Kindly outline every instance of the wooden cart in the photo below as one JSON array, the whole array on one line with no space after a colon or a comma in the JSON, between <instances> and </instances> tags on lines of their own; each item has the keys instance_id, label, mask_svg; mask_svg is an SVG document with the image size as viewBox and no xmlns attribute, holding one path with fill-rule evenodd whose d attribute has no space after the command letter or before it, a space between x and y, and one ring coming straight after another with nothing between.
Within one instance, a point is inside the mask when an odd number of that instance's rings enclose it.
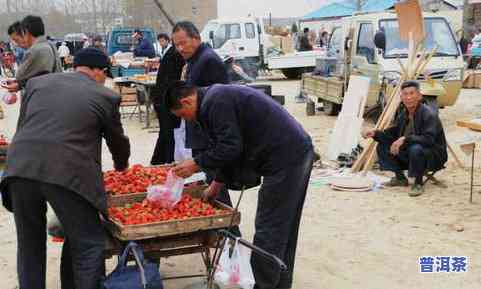
<instances>
[{"instance_id":1,"label":"wooden cart","mask_svg":"<svg viewBox=\"0 0 481 289\"><path fill-rule=\"evenodd\" d=\"M334 115L338 113L343 102L344 94L344 80L338 77L327 77L314 75L310 73L306 73L302 75L301 88L301 93L308 98L308 102L316 104L318 103L323 105L323 111L328 115Z\"/></svg>"},{"instance_id":2,"label":"wooden cart","mask_svg":"<svg viewBox=\"0 0 481 289\"><path fill-rule=\"evenodd\" d=\"M193 278L202 277L207 278L212 271L214 260L210 249L217 248L219 239L218 232L221 229L240 224L240 213L216 201L215 206L231 210L231 213L224 215L163 222L142 225L124 226L114 221L106 221L105 224L109 232L109 236L105 251L105 255L106 259L123 254L123 250L130 240L135 240L143 249L147 257L155 260L168 257L193 254L201 254L206 270L205 274L182 276L163 277L164 280L184 278ZM129 203L142 201L147 195L144 193L119 196L109 196L108 201L109 206L120 206ZM203 191L207 187L202 183L195 183L185 187L184 192L194 197L200 197Z\"/></svg>"}]
</instances>

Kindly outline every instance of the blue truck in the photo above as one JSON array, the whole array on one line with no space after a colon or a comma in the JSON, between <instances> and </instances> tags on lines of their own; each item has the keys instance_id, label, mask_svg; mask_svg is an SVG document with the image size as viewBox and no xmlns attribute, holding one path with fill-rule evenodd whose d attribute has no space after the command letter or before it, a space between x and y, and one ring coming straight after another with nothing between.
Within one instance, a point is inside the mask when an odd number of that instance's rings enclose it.
<instances>
[{"instance_id":1,"label":"blue truck","mask_svg":"<svg viewBox=\"0 0 481 289\"><path fill-rule=\"evenodd\" d=\"M149 40L154 44L156 40L155 32L150 28L135 28L121 27L119 28L115 28L107 34L106 46L107 54L110 56L114 55L117 51L124 52L130 52L132 47L134 44L132 36L134 30L138 29L143 32L143 36ZM117 66L112 68L112 73L114 77L125 76L132 76L136 74L144 74L144 68L125 68Z\"/></svg>"}]
</instances>

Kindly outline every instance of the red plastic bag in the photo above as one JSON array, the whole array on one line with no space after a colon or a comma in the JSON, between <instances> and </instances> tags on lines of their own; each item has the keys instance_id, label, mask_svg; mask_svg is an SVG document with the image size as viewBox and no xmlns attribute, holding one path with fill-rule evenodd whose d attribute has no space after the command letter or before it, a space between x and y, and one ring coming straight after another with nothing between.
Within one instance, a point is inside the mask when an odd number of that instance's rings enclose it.
<instances>
[{"instance_id":1,"label":"red plastic bag","mask_svg":"<svg viewBox=\"0 0 481 289\"><path fill-rule=\"evenodd\" d=\"M152 202L157 203L163 208L171 208L175 206L181 199L185 180L177 176L170 170L167 175L167 178L165 184L161 185L150 186L147 191L147 199Z\"/></svg>"}]
</instances>

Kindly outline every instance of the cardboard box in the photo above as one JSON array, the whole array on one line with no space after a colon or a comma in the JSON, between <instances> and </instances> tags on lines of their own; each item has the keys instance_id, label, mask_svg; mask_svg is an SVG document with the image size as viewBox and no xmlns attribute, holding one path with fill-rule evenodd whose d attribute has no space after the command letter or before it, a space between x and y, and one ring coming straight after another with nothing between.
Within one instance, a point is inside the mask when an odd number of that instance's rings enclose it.
<instances>
[{"instance_id":1,"label":"cardboard box","mask_svg":"<svg viewBox=\"0 0 481 289\"><path fill-rule=\"evenodd\" d=\"M481 71L479 70L467 70L465 73L463 84L463 88L473 89L477 89L481 88Z\"/></svg>"}]
</instances>

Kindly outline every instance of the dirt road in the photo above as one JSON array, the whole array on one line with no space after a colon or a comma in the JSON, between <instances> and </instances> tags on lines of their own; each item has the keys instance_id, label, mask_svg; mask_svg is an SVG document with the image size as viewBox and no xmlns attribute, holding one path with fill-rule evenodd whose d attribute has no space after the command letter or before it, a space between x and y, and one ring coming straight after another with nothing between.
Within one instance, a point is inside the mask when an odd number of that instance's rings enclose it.
<instances>
[{"instance_id":1,"label":"dirt road","mask_svg":"<svg viewBox=\"0 0 481 289\"><path fill-rule=\"evenodd\" d=\"M481 195L476 192L474 205L469 203L468 173L458 168L451 157L447 167L439 176L448 185L448 189L440 189L429 184L424 195L415 199L408 197L407 189L357 193L335 192L324 186L310 187L305 207L300 236L294 288L311 289L384 289L425 288L448 289L455 288L470 289L481 288L481 246L477 245L481 234ZM321 153L327 149L328 137L336 119L319 114L307 118L304 104L294 103L294 96L298 91L299 81L269 81L273 86L273 94L286 94L287 102L286 107L304 126L312 136L316 146ZM0 289L16 289L16 247L14 223L10 214L0 208ZM456 141L464 136L466 131L455 127L455 119L475 117L481 114L481 91L464 90L455 107L442 110L441 115L449 141L455 148L460 157L467 163L468 158L457 148ZM131 164L139 163L148 164L157 135L142 130L137 120L125 120L126 131L131 138L133 149ZM419 274L419 260L420 256L468 256L468 273L445 273ZM202 272L201 261L197 255L163 260L161 270L165 275ZM248 192L241 207L243 219L241 228L247 239L252 239L256 205L256 192ZM60 246L49 242L48 289L57 289ZM6 111L6 120L0 120L0 130L11 136L15 126L18 107L8 107ZM180 288L196 280L166 282L167 289ZM104 169L112 168L109 154L104 153ZM479 177L479 161L475 165ZM234 192L233 199L239 195Z\"/></svg>"}]
</instances>

